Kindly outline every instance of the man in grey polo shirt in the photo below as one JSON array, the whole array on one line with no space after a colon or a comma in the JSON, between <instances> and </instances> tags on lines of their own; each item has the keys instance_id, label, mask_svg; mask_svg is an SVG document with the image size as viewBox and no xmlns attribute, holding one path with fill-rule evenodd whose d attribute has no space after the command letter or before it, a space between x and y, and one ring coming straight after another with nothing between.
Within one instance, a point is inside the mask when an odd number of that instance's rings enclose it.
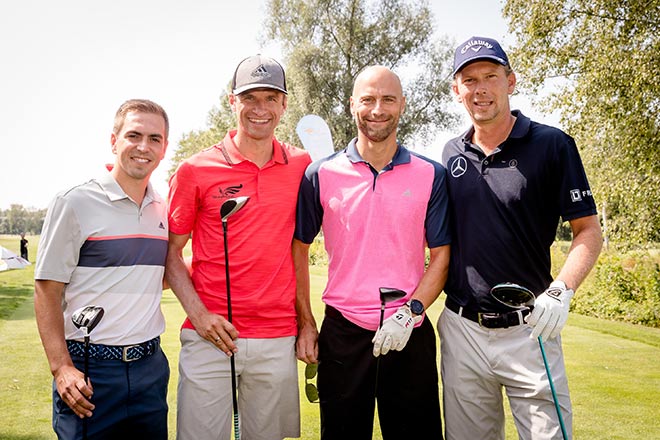
<instances>
[{"instance_id":1,"label":"man in grey polo shirt","mask_svg":"<svg viewBox=\"0 0 660 440\"><path fill-rule=\"evenodd\" d=\"M53 377L53 428L60 439L78 439L86 436L96 439L134 438L135 432L148 439L167 439L167 388L169 377L168 361L160 348L160 336L166 326L160 307L168 237L166 204L149 183L149 177L164 157L168 142L168 117L162 107L148 100L130 100L122 104L116 114L110 141L116 160L109 172L58 194L49 207L41 235L35 272L35 310L38 328ZM106 313L90 335L89 381L84 380L83 334L72 322L73 311L88 305L101 306Z\"/></svg>"}]
</instances>

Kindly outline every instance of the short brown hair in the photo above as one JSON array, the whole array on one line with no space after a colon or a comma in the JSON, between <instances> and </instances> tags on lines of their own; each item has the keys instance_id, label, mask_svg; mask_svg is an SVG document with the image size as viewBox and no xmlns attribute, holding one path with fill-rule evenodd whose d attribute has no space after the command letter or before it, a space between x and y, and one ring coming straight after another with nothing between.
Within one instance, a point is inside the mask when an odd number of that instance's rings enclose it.
<instances>
[{"instance_id":1,"label":"short brown hair","mask_svg":"<svg viewBox=\"0 0 660 440\"><path fill-rule=\"evenodd\" d=\"M123 126L126 116L130 112L138 112L156 114L163 117L165 124L165 137L168 138L169 132L169 120L166 112L161 106L152 101L144 99L131 99L124 102L119 108L116 113L114 121L113 132L116 136L120 132Z\"/></svg>"}]
</instances>

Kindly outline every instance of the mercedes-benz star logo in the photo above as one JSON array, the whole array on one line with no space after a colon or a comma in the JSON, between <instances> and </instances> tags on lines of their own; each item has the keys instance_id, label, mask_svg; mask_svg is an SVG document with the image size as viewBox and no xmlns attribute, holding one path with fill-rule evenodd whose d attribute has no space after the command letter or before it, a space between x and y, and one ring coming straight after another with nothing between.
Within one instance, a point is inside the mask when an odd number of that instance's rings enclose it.
<instances>
[{"instance_id":1,"label":"mercedes-benz star logo","mask_svg":"<svg viewBox=\"0 0 660 440\"><path fill-rule=\"evenodd\" d=\"M467 162L465 158L459 155L453 162L451 166L451 175L455 178L462 176L467 170Z\"/></svg>"}]
</instances>

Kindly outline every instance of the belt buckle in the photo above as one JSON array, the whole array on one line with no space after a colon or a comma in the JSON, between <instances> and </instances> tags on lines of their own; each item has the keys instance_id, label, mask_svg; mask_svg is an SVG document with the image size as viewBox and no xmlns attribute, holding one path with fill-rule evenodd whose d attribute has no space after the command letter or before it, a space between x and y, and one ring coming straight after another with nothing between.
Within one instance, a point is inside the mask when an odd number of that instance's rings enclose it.
<instances>
[{"instance_id":1,"label":"belt buckle","mask_svg":"<svg viewBox=\"0 0 660 440\"><path fill-rule=\"evenodd\" d=\"M487 324L487 320L493 318L491 319L499 318L501 314L493 313L479 313L477 314L478 318L478 321L479 325L488 328L492 328L491 326Z\"/></svg>"},{"instance_id":2,"label":"belt buckle","mask_svg":"<svg viewBox=\"0 0 660 440\"><path fill-rule=\"evenodd\" d=\"M135 345L131 345L122 347L122 361L125 362L132 362L140 359L140 357L132 358L128 358L127 355L129 349L135 348L140 346L140 344L133 344Z\"/></svg>"}]
</instances>

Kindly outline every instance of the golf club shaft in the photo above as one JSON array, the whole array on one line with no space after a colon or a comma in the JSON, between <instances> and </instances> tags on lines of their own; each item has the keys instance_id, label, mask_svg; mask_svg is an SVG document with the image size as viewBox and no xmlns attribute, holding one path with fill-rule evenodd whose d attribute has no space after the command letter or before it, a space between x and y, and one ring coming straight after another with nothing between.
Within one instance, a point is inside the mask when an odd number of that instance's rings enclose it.
<instances>
[{"instance_id":1,"label":"golf club shaft","mask_svg":"<svg viewBox=\"0 0 660 440\"><path fill-rule=\"evenodd\" d=\"M84 345L84 380L86 386L88 382L89 364L89 336L85 328ZM87 440L88 422L88 417L83 417L82 438L83 440Z\"/></svg>"},{"instance_id":2,"label":"golf club shaft","mask_svg":"<svg viewBox=\"0 0 660 440\"><path fill-rule=\"evenodd\" d=\"M230 323L232 322L232 310L231 301L230 284L229 261L228 255L227 232L227 225L226 221L223 221L223 231L224 241L225 261L226 282L227 304L227 318Z\"/></svg>"},{"instance_id":3,"label":"golf club shaft","mask_svg":"<svg viewBox=\"0 0 660 440\"><path fill-rule=\"evenodd\" d=\"M240 438L239 417L237 399L237 386L236 379L235 358L233 352L230 358L231 373L232 393L233 416L234 426L234 439L239 440ZM227 222L223 220L223 236L224 240L225 262L226 281L227 299L227 316L230 323L232 322L232 310L231 305L230 280L227 233Z\"/></svg>"},{"instance_id":4,"label":"golf club shaft","mask_svg":"<svg viewBox=\"0 0 660 440\"><path fill-rule=\"evenodd\" d=\"M233 353L230 358L231 373L232 387L232 402L234 411L233 415L234 429L234 436L235 440L240 440L240 435L239 420L237 398L237 394L236 392L237 388L236 379L235 358Z\"/></svg>"},{"instance_id":5,"label":"golf club shaft","mask_svg":"<svg viewBox=\"0 0 660 440\"><path fill-rule=\"evenodd\" d=\"M378 355L376 364L375 381L375 386L374 395L376 398L377 394L378 386L379 371L380 359L380 355L379 357ZM379 324L378 330L380 330L382 327L384 319L384 314L385 304L383 300L381 303L381 308Z\"/></svg>"},{"instance_id":6,"label":"golf club shaft","mask_svg":"<svg viewBox=\"0 0 660 440\"><path fill-rule=\"evenodd\" d=\"M555 407L558 417L562 433L564 440L568 439L567 433L565 427L563 418L554 386L553 380L551 374L546 355L543 342L541 336L539 336L538 339L539 346L541 351L546 372L550 386L553 399Z\"/></svg>"}]
</instances>

